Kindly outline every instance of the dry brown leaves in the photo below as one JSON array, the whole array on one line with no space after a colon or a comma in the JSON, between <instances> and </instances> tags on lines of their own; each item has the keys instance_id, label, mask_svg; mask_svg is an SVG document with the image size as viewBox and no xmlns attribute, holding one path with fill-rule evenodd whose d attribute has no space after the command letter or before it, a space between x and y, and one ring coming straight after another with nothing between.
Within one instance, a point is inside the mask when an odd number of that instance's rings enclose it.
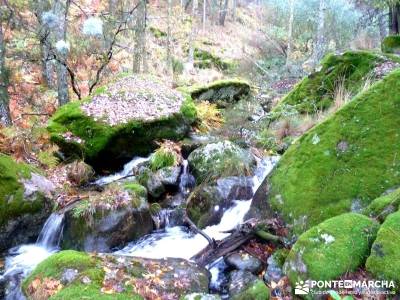
<instances>
[{"instance_id":1,"label":"dry brown leaves","mask_svg":"<svg viewBox=\"0 0 400 300\"><path fill-rule=\"evenodd\" d=\"M63 288L63 286L59 280L56 280L52 278L45 278L42 280L39 278L35 278L28 287L27 291L30 297L30 299L37 300L42 300L47 299L54 295Z\"/></svg>"}]
</instances>

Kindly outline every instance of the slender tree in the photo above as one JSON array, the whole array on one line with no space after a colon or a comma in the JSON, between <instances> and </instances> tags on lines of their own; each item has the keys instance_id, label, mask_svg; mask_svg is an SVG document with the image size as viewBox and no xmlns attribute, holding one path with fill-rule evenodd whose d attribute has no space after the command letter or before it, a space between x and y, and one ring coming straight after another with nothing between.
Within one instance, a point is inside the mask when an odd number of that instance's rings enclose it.
<instances>
[{"instance_id":1,"label":"slender tree","mask_svg":"<svg viewBox=\"0 0 400 300\"><path fill-rule=\"evenodd\" d=\"M229 0L224 0L224 3L222 9L220 11L219 24L220 26L224 26L225 25L225 21L228 10L228 8Z\"/></svg>"},{"instance_id":2,"label":"slender tree","mask_svg":"<svg viewBox=\"0 0 400 300\"><path fill-rule=\"evenodd\" d=\"M192 9L192 23L191 32L189 36L189 53L188 62L190 67L193 68L194 62L194 42L196 35L196 18L198 7L198 0L193 0Z\"/></svg>"},{"instance_id":3,"label":"slender tree","mask_svg":"<svg viewBox=\"0 0 400 300\"><path fill-rule=\"evenodd\" d=\"M316 66L325 53L325 17L326 5L325 0L319 0L318 24L316 38L314 45L313 53L312 57L313 65Z\"/></svg>"},{"instance_id":4,"label":"slender tree","mask_svg":"<svg viewBox=\"0 0 400 300\"><path fill-rule=\"evenodd\" d=\"M3 126L8 126L12 124L9 107L8 80L8 76L7 71L5 65L5 45L3 33L2 18L2 12L0 9L0 124L5 125Z\"/></svg>"},{"instance_id":5,"label":"slender tree","mask_svg":"<svg viewBox=\"0 0 400 300\"><path fill-rule=\"evenodd\" d=\"M144 70L146 58L145 57L145 47L146 15L146 10L147 0L139 0L139 4L137 8L136 21L134 32L135 36L134 54L133 63L133 73L139 73Z\"/></svg>"},{"instance_id":6,"label":"slender tree","mask_svg":"<svg viewBox=\"0 0 400 300\"><path fill-rule=\"evenodd\" d=\"M289 20L288 37L288 42L286 56L287 54L286 61L286 66L289 67L291 57L292 53L293 32L294 12L295 4L295 0L289 0L290 12Z\"/></svg>"}]
</instances>

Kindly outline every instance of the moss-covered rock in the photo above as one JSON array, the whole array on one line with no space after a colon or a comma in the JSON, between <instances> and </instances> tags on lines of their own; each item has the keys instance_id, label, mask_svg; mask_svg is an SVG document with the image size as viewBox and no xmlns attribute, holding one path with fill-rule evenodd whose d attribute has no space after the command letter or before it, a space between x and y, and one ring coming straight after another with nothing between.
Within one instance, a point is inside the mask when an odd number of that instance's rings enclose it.
<instances>
[{"instance_id":1,"label":"moss-covered rock","mask_svg":"<svg viewBox=\"0 0 400 300\"><path fill-rule=\"evenodd\" d=\"M258 277L249 272L245 271L234 271L230 273L229 293L230 299L237 300L268 300L270 297L270 293L269 289L262 280L258 279Z\"/></svg>"},{"instance_id":2,"label":"moss-covered rock","mask_svg":"<svg viewBox=\"0 0 400 300\"><path fill-rule=\"evenodd\" d=\"M400 253L398 248L400 243L400 212L396 212L388 216L378 231L377 237L371 248L371 254L367 260L366 265L367 270L373 274L377 279L388 280L393 280L396 284L397 290L399 290L400 282Z\"/></svg>"},{"instance_id":3,"label":"moss-covered rock","mask_svg":"<svg viewBox=\"0 0 400 300\"><path fill-rule=\"evenodd\" d=\"M235 64L234 62L229 60L223 59L217 55L210 52L206 50L198 48L194 48L194 66L201 69L216 68L222 71L231 71L235 68Z\"/></svg>"},{"instance_id":4,"label":"moss-covered rock","mask_svg":"<svg viewBox=\"0 0 400 300\"><path fill-rule=\"evenodd\" d=\"M204 182L206 180L210 181L220 177L235 176L245 176L250 174L256 163L254 157L249 150L243 149L229 141L223 141L221 142L208 144L198 148L191 153L188 158L188 162L192 172L198 183Z\"/></svg>"},{"instance_id":5,"label":"moss-covered rock","mask_svg":"<svg viewBox=\"0 0 400 300\"><path fill-rule=\"evenodd\" d=\"M127 76L110 85L92 98L81 102L72 102L60 108L51 119L48 126L52 141L58 144L65 155L81 157L97 169L113 167L119 167L124 162L136 155L146 156L157 147L156 141L164 139L178 140L185 137L196 118L196 109L190 98L185 98L178 92L170 89L162 84L150 79L131 76Z\"/></svg>"},{"instance_id":6,"label":"moss-covered rock","mask_svg":"<svg viewBox=\"0 0 400 300\"><path fill-rule=\"evenodd\" d=\"M387 53L400 54L400 36L398 35L390 35L392 36L387 36L382 42L381 46L382 52Z\"/></svg>"},{"instance_id":7,"label":"moss-covered rock","mask_svg":"<svg viewBox=\"0 0 400 300\"><path fill-rule=\"evenodd\" d=\"M373 200L362 212L366 215L370 217L378 219L380 221L384 221L387 216L392 213L399 209L400 201L400 189L398 189L389 192L384 195Z\"/></svg>"},{"instance_id":8,"label":"moss-covered rock","mask_svg":"<svg viewBox=\"0 0 400 300\"><path fill-rule=\"evenodd\" d=\"M17 163L10 157L0 153L0 252L18 244L30 242L36 238L40 231L43 224L52 211L53 204L50 200L54 185L42 176L38 174L39 171L23 163Z\"/></svg>"},{"instance_id":9,"label":"moss-covered rock","mask_svg":"<svg viewBox=\"0 0 400 300\"><path fill-rule=\"evenodd\" d=\"M192 98L201 101L208 101L217 104L217 108L224 108L239 101L243 97L249 96L251 92L251 88L248 82L238 79L229 79L216 81L204 86L195 86L191 88L189 92Z\"/></svg>"},{"instance_id":10,"label":"moss-covered rock","mask_svg":"<svg viewBox=\"0 0 400 300\"><path fill-rule=\"evenodd\" d=\"M74 208L65 214L65 221L62 245L63 249L72 249L88 251L105 252L110 252L113 248L120 247L149 233L153 230L153 223L147 199L147 189L136 183L125 183L121 192L118 187L112 192L105 194L91 194L89 200L83 200L77 204Z\"/></svg>"},{"instance_id":11,"label":"moss-covered rock","mask_svg":"<svg viewBox=\"0 0 400 300\"><path fill-rule=\"evenodd\" d=\"M112 255L95 255L68 250L53 255L38 265L29 277L23 283L23 290L28 299L38 299L37 295L41 295L41 299L121 299L146 299L151 295L156 295L165 299L176 299L189 293L204 293L208 291L209 275L208 271L182 259L173 259L155 260ZM76 270L75 275L71 280L65 281L63 274L69 270ZM46 282L50 282L54 288L46 291ZM186 279L182 282L182 278Z\"/></svg>"},{"instance_id":12,"label":"moss-covered rock","mask_svg":"<svg viewBox=\"0 0 400 300\"><path fill-rule=\"evenodd\" d=\"M347 213L327 220L310 229L306 232L302 234L292 248L285 262L284 271L288 276L293 287L296 282L310 280L332 280L337 278L348 271L354 271L364 263L369 254L370 247L376 236L377 231L379 227L378 223L363 215L352 213Z\"/></svg>"},{"instance_id":13,"label":"moss-covered rock","mask_svg":"<svg viewBox=\"0 0 400 300\"><path fill-rule=\"evenodd\" d=\"M400 90L399 82L400 78L400 71L394 71L376 84L372 85L370 89L356 97L331 117L308 132L296 141L292 145L282 157L275 169L264 182L254 197L253 211L263 212L265 217L271 217L270 211L278 211L288 223L293 224L295 233L300 233L328 218L350 211L355 206L365 207L385 191L398 185L400 178L400 159L398 155L400 148L400 136L397 129L400 125L400 101L398 97ZM272 206L272 210L265 209L265 206Z\"/></svg>"},{"instance_id":14,"label":"moss-covered rock","mask_svg":"<svg viewBox=\"0 0 400 300\"><path fill-rule=\"evenodd\" d=\"M292 110L302 113L312 113L329 108L333 104L335 91L336 87L341 84L344 84L344 88L349 92L354 95L362 88L367 80L373 80L382 76L381 72L376 68L388 61L400 62L399 58L366 51L349 51L339 55L329 54L321 61L321 69L317 72L313 73L299 82L291 92L285 97L281 101L273 110L270 116L274 119L278 118Z\"/></svg>"}]
</instances>

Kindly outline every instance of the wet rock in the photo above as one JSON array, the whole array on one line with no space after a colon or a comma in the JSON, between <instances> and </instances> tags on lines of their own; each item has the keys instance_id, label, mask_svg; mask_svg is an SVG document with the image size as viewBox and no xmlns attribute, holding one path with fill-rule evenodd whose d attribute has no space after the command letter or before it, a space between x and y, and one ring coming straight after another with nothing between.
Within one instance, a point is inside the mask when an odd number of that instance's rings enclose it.
<instances>
[{"instance_id":1,"label":"wet rock","mask_svg":"<svg viewBox=\"0 0 400 300\"><path fill-rule=\"evenodd\" d=\"M292 286L301 280L332 280L337 278L347 272L355 270L362 265L369 253L371 244L375 237L379 226L376 222L362 215L353 213L347 213L329 219L310 229L300 236L287 257L283 268L284 272L289 278Z\"/></svg>"},{"instance_id":2,"label":"wet rock","mask_svg":"<svg viewBox=\"0 0 400 300\"><path fill-rule=\"evenodd\" d=\"M79 273L78 270L74 269L65 269L62 274L61 279L60 278L61 283L65 284L69 284L70 283L76 279Z\"/></svg>"},{"instance_id":3,"label":"wet rock","mask_svg":"<svg viewBox=\"0 0 400 300\"><path fill-rule=\"evenodd\" d=\"M131 299L140 296L146 298L150 295L159 297L161 299L176 299L192 293L204 294L208 293L209 277L209 272L193 263L182 259L148 259L115 255L99 255L67 250L51 256L38 265L29 277L24 287L27 296L31 297L35 291L35 286L31 286L32 281L42 282L45 277L60 280L62 275L58 270L79 268L80 274L84 274L90 280L85 280L85 288L81 288L83 277L69 283L63 284L55 296L60 299L79 299L86 296L91 299L99 299L104 298L105 293L112 293L111 299ZM42 270L47 270L44 274Z\"/></svg>"},{"instance_id":4,"label":"wet rock","mask_svg":"<svg viewBox=\"0 0 400 300\"><path fill-rule=\"evenodd\" d=\"M236 252L224 257L225 262L230 266L235 269L250 272L254 274L259 274L257 273L261 272L263 266L261 261L258 259L252 256L247 253L240 251L242 252Z\"/></svg>"},{"instance_id":5,"label":"wet rock","mask_svg":"<svg viewBox=\"0 0 400 300\"><path fill-rule=\"evenodd\" d=\"M170 167L162 168L161 170L157 171L157 175L160 179L161 183L166 186L178 187L179 183L179 176L181 172L181 170L180 166L173 166L175 167Z\"/></svg>"},{"instance_id":6,"label":"wet rock","mask_svg":"<svg viewBox=\"0 0 400 300\"><path fill-rule=\"evenodd\" d=\"M188 160L190 168L198 183L208 180L210 181L220 177L235 176L244 176L249 175L254 168L256 163L254 157L249 150L243 149L229 141L223 141L216 143L208 144L195 150L189 155Z\"/></svg>"},{"instance_id":7,"label":"wet rock","mask_svg":"<svg viewBox=\"0 0 400 300\"><path fill-rule=\"evenodd\" d=\"M149 195L150 195L155 198L159 198L165 191L165 187L162 181L162 178L156 173L151 173L146 183L146 185Z\"/></svg>"},{"instance_id":8,"label":"wet rock","mask_svg":"<svg viewBox=\"0 0 400 300\"><path fill-rule=\"evenodd\" d=\"M218 295L209 294L199 293L193 293L187 295L180 299L183 300L217 300L221 300L221 297Z\"/></svg>"},{"instance_id":9,"label":"wet rock","mask_svg":"<svg viewBox=\"0 0 400 300\"><path fill-rule=\"evenodd\" d=\"M252 198L253 194L253 183L252 178L248 177L227 177L225 178L221 178L217 180L217 186L222 197L223 198L229 200L248 200Z\"/></svg>"},{"instance_id":10,"label":"wet rock","mask_svg":"<svg viewBox=\"0 0 400 300\"><path fill-rule=\"evenodd\" d=\"M267 260L267 268L264 275L264 281L268 283L275 282L279 282L280 279L284 276L283 274L282 267L283 263L280 263L275 255L271 255Z\"/></svg>"},{"instance_id":11,"label":"wet rock","mask_svg":"<svg viewBox=\"0 0 400 300\"><path fill-rule=\"evenodd\" d=\"M153 223L147 200L143 197L133 196L127 204L117 207L95 207L93 211L89 211L79 214L81 208L74 209L69 211L65 214L65 221L62 244L62 248L81 250L89 252L95 251L98 252L110 252L113 248L120 247L149 233L153 230ZM135 185L131 184L128 187Z\"/></svg>"},{"instance_id":12,"label":"wet rock","mask_svg":"<svg viewBox=\"0 0 400 300\"><path fill-rule=\"evenodd\" d=\"M67 178L74 184L80 186L78 185L83 185L89 183L93 178L95 173L92 167L82 161L76 161L66 166L67 172Z\"/></svg>"},{"instance_id":13,"label":"wet rock","mask_svg":"<svg viewBox=\"0 0 400 300\"><path fill-rule=\"evenodd\" d=\"M14 246L35 241L43 225L53 208L52 193L55 188L52 182L51 182L44 177L36 173L36 170L23 163L17 163L9 156L0 153L0 249L0 253Z\"/></svg>"},{"instance_id":14,"label":"wet rock","mask_svg":"<svg viewBox=\"0 0 400 300\"><path fill-rule=\"evenodd\" d=\"M230 299L236 300L257 299L269 299L270 292L268 288L262 280L258 279L258 277L249 272L245 271L234 271L230 273L229 293Z\"/></svg>"}]
</instances>

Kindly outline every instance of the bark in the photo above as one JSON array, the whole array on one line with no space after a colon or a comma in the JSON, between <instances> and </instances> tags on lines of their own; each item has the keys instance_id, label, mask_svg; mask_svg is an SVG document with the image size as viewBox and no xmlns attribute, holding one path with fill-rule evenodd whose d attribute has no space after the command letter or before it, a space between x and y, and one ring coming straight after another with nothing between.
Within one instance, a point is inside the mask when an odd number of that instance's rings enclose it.
<instances>
[{"instance_id":1,"label":"bark","mask_svg":"<svg viewBox=\"0 0 400 300\"><path fill-rule=\"evenodd\" d=\"M191 67L192 68L193 68L194 62L194 42L196 34L196 18L198 6L198 0L193 0L192 13L192 23L191 32L189 38L189 53L188 62Z\"/></svg>"},{"instance_id":2,"label":"bark","mask_svg":"<svg viewBox=\"0 0 400 300\"><path fill-rule=\"evenodd\" d=\"M389 30L391 34L396 35L400 33L400 4L396 4L390 7L389 16Z\"/></svg>"},{"instance_id":3,"label":"bark","mask_svg":"<svg viewBox=\"0 0 400 300\"><path fill-rule=\"evenodd\" d=\"M57 55L59 60L56 65L57 79L57 83L58 97L59 107L69 102L68 77L68 71L66 66L66 62L68 53L58 51ZM58 16L59 24L54 30L54 34L56 42L61 41L66 41L67 23L67 19L69 8L70 1L55 0L53 8L53 11L56 16Z\"/></svg>"},{"instance_id":4,"label":"bark","mask_svg":"<svg viewBox=\"0 0 400 300\"><path fill-rule=\"evenodd\" d=\"M294 13L295 0L289 0L290 4L290 15L289 19L288 38L288 42L286 56L286 67L289 67L291 57L292 53L292 49L293 31Z\"/></svg>"},{"instance_id":5,"label":"bark","mask_svg":"<svg viewBox=\"0 0 400 300\"><path fill-rule=\"evenodd\" d=\"M378 23L380 35L381 40L383 40L387 35L387 16L386 14L382 14L378 19Z\"/></svg>"},{"instance_id":6,"label":"bark","mask_svg":"<svg viewBox=\"0 0 400 300\"><path fill-rule=\"evenodd\" d=\"M233 4L232 11L233 22L236 22L237 8L237 4L238 0L233 0Z\"/></svg>"},{"instance_id":7,"label":"bark","mask_svg":"<svg viewBox=\"0 0 400 300\"><path fill-rule=\"evenodd\" d=\"M9 126L12 124L9 107L8 80L8 76L7 71L5 65L5 44L3 36L3 32L2 23L0 22L0 124L5 126ZM0 10L0 20L2 16Z\"/></svg>"},{"instance_id":8,"label":"bark","mask_svg":"<svg viewBox=\"0 0 400 300\"><path fill-rule=\"evenodd\" d=\"M172 0L168 0L167 17L167 69L170 74L174 73L173 72L172 63L172 52L171 54L172 42L171 24L172 8Z\"/></svg>"},{"instance_id":9,"label":"bark","mask_svg":"<svg viewBox=\"0 0 400 300\"><path fill-rule=\"evenodd\" d=\"M137 9L135 29L134 31L135 35L135 43L133 63L133 73L139 73L144 70L145 52L145 41L146 19L146 0L141 0Z\"/></svg>"},{"instance_id":10,"label":"bark","mask_svg":"<svg viewBox=\"0 0 400 300\"><path fill-rule=\"evenodd\" d=\"M326 5L325 0L320 0L319 3L319 11L318 24L316 40L314 44L313 55L312 59L314 66L315 67L321 59L323 56L325 52L325 39L324 35L325 31L325 17Z\"/></svg>"},{"instance_id":11,"label":"bark","mask_svg":"<svg viewBox=\"0 0 400 300\"><path fill-rule=\"evenodd\" d=\"M203 32L205 32L206 23L206 19L207 15L206 17L207 7L207 0L203 0L203 13L202 18L203 28Z\"/></svg>"},{"instance_id":12,"label":"bark","mask_svg":"<svg viewBox=\"0 0 400 300\"><path fill-rule=\"evenodd\" d=\"M224 4L221 11L220 10L219 24L220 26L224 26L225 25L225 21L228 10L228 8L229 0L224 0Z\"/></svg>"}]
</instances>

